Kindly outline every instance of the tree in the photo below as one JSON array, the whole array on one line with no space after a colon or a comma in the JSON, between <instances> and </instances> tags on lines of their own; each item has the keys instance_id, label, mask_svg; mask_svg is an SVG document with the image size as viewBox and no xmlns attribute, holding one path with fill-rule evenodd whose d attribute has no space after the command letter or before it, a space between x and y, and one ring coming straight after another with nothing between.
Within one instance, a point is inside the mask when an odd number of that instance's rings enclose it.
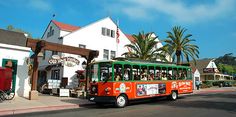
<instances>
[{"instance_id":1,"label":"tree","mask_svg":"<svg viewBox=\"0 0 236 117\"><path fill-rule=\"evenodd\" d=\"M193 35L189 34L185 35L183 34L188 30L179 26L176 26L172 28L172 31L174 32L167 32L168 35L166 40L163 41L167 44L163 46L169 54L170 55L171 55L173 63L174 62L176 57L177 59L176 63L177 65L181 64L181 58L183 63L183 57L189 62L191 56L196 65L196 58L199 58L198 53L199 55L199 47L196 45L190 43L196 40L192 39L189 38Z\"/></svg>"},{"instance_id":2,"label":"tree","mask_svg":"<svg viewBox=\"0 0 236 117\"><path fill-rule=\"evenodd\" d=\"M217 66L217 67L222 73L231 74L229 75L236 73L236 72L235 68L231 65L230 65L219 63Z\"/></svg>"},{"instance_id":3,"label":"tree","mask_svg":"<svg viewBox=\"0 0 236 117\"><path fill-rule=\"evenodd\" d=\"M23 33L28 34L28 37L32 38L32 35L30 33L19 28L15 28L14 26L10 25L9 24L6 28L7 30L12 31L19 32Z\"/></svg>"},{"instance_id":4,"label":"tree","mask_svg":"<svg viewBox=\"0 0 236 117\"><path fill-rule=\"evenodd\" d=\"M236 66L236 57L234 57L232 53L227 53L229 54L225 54L224 56L219 57L215 60L216 64L222 63L223 64L231 65Z\"/></svg>"},{"instance_id":5,"label":"tree","mask_svg":"<svg viewBox=\"0 0 236 117\"><path fill-rule=\"evenodd\" d=\"M222 73L233 74L235 74L236 72L236 57L234 57L232 53L227 53L229 54L226 54L223 56L218 57L215 61L215 62L217 65L219 69Z\"/></svg>"},{"instance_id":6,"label":"tree","mask_svg":"<svg viewBox=\"0 0 236 117\"><path fill-rule=\"evenodd\" d=\"M162 48L156 48L156 44L160 42L158 42L156 40L157 37L152 37L152 34L154 33L148 33L144 34L144 32L139 32L139 34L137 35L132 35L132 37L136 40L130 44L125 45L125 47L129 48L129 52L126 52L121 55L125 55L128 58L136 59L147 60L155 60L159 59L163 61L168 61L165 58L165 54L162 50Z\"/></svg>"}]
</instances>

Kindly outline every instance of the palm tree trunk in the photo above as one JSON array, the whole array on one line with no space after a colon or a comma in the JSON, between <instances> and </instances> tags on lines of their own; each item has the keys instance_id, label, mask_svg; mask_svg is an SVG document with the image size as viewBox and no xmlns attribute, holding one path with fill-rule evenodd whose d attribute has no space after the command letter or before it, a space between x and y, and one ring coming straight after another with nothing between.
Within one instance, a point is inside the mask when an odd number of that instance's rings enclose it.
<instances>
[{"instance_id":1,"label":"palm tree trunk","mask_svg":"<svg viewBox=\"0 0 236 117\"><path fill-rule=\"evenodd\" d=\"M177 55L177 65L178 65L182 64L180 62L180 55Z\"/></svg>"},{"instance_id":2,"label":"palm tree trunk","mask_svg":"<svg viewBox=\"0 0 236 117\"><path fill-rule=\"evenodd\" d=\"M178 65L182 64L180 63L181 61L181 57L180 59L181 54L181 50L176 50L177 62L176 64Z\"/></svg>"}]
</instances>

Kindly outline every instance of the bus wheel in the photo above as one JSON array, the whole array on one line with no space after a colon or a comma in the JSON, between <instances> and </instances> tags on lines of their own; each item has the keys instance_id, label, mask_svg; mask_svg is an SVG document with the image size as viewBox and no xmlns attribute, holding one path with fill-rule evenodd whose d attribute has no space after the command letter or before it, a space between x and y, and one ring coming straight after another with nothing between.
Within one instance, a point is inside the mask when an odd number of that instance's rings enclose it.
<instances>
[{"instance_id":1,"label":"bus wheel","mask_svg":"<svg viewBox=\"0 0 236 117\"><path fill-rule=\"evenodd\" d=\"M127 97L125 95L121 95L117 97L115 104L118 108L122 108L126 106L127 102Z\"/></svg>"},{"instance_id":2,"label":"bus wheel","mask_svg":"<svg viewBox=\"0 0 236 117\"><path fill-rule=\"evenodd\" d=\"M169 99L172 100L176 100L178 97L178 93L176 91L172 91L171 94L170 96L169 94Z\"/></svg>"}]
</instances>

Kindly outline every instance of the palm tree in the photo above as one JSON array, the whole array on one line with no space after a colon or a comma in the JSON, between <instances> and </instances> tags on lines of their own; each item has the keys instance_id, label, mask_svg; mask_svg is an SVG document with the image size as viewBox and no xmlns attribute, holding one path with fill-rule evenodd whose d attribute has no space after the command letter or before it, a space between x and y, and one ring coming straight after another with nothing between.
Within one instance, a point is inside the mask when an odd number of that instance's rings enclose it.
<instances>
[{"instance_id":1,"label":"palm tree","mask_svg":"<svg viewBox=\"0 0 236 117\"><path fill-rule=\"evenodd\" d=\"M191 44L189 43L195 41L194 39L190 39L190 37L193 35L189 34L185 35L183 34L188 30L184 28L181 28L181 26L176 26L172 28L172 31L174 32L167 32L168 35L166 40L163 41L167 44L162 48L165 48L168 53L172 56L172 60L174 63L176 56L177 58L176 64L178 65L181 64L181 58L183 63L183 57L189 62L190 57L192 58L196 65L196 57L199 58L198 53L199 55L199 47L197 45Z\"/></svg>"},{"instance_id":2,"label":"palm tree","mask_svg":"<svg viewBox=\"0 0 236 117\"><path fill-rule=\"evenodd\" d=\"M158 42L156 40L157 37L152 37L152 34L154 33L148 33L144 34L144 32L139 32L139 34L137 35L133 35L131 36L135 39L134 40L131 44L124 45L129 49L129 52L126 52L121 55L125 55L128 58L136 59L147 60L157 60L158 58L164 61L166 61L165 56L163 52L161 52L162 48L156 48L156 46Z\"/></svg>"}]
</instances>

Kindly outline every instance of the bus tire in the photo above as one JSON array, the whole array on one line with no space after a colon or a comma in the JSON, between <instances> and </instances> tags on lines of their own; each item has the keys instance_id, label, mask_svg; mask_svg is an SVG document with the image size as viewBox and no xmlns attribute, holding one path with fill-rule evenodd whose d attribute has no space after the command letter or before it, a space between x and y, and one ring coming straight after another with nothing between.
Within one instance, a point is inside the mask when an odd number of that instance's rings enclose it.
<instances>
[{"instance_id":1,"label":"bus tire","mask_svg":"<svg viewBox=\"0 0 236 117\"><path fill-rule=\"evenodd\" d=\"M123 94L119 95L116 99L115 106L119 108L122 108L126 106L128 101L127 97Z\"/></svg>"},{"instance_id":2,"label":"bus tire","mask_svg":"<svg viewBox=\"0 0 236 117\"><path fill-rule=\"evenodd\" d=\"M170 95L168 97L169 99L174 101L177 100L178 96L178 95L177 91L172 91Z\"/></svg>"}]
</instances>

